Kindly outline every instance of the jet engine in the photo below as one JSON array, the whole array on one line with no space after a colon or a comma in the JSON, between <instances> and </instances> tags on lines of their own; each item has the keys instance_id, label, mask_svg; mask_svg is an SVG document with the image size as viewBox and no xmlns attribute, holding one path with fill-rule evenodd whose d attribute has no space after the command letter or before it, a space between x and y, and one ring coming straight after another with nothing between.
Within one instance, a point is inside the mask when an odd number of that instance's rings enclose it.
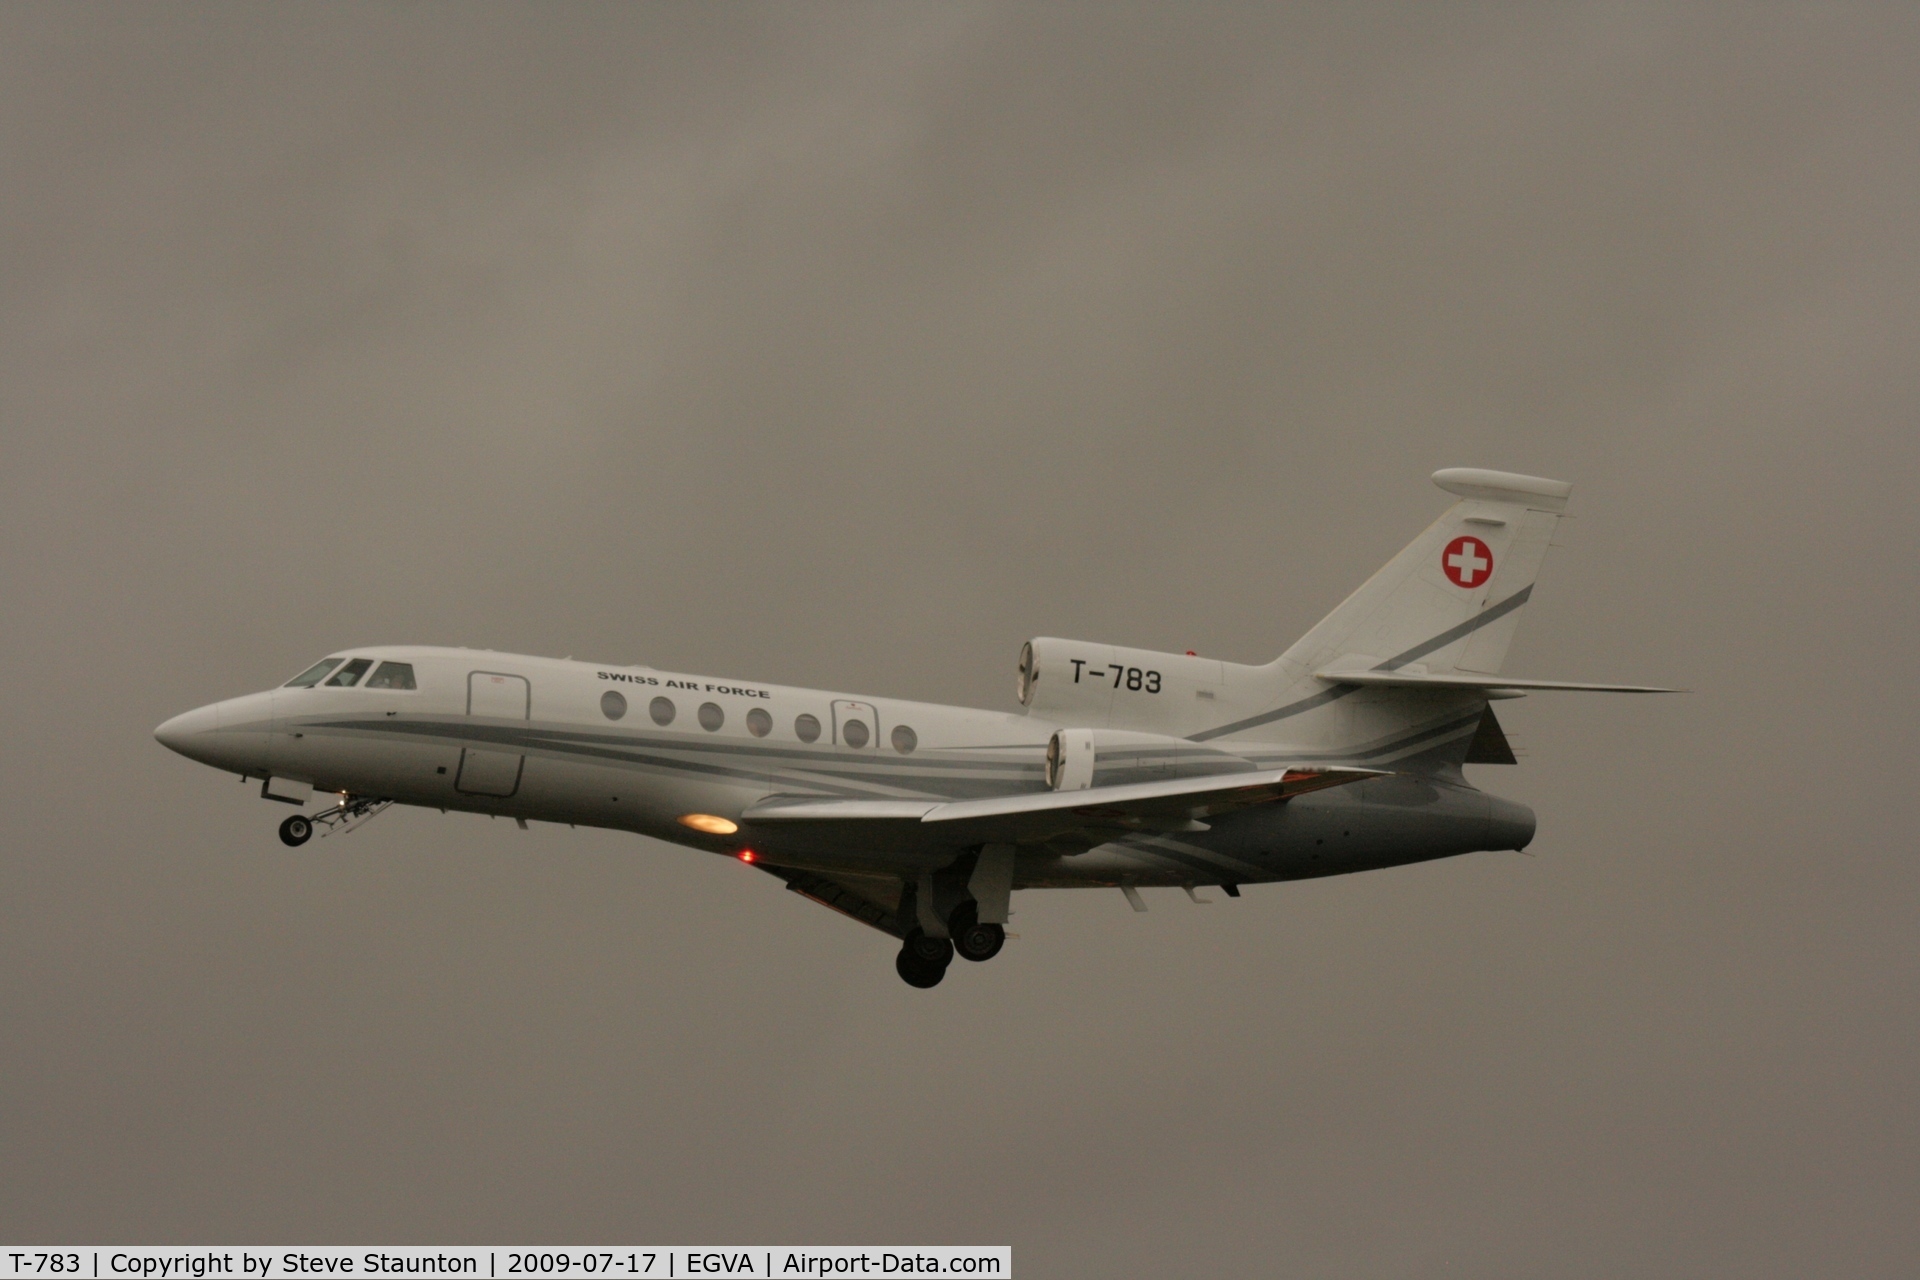
<instances>
[{"instance_id":1,"label":"jet engine","mask_svg":"<svg viewBox=\"0 0 1920 1280\"><path fill-rule=\"evenodd\" d=\"M1164 735L1119 730L1078 728L1058 730L1050 738L1046 758L1046 780L1052 790L1063 791L1200 776L1254 771L1258 766L1243 757L1203 744Z\"/></svg>"},{"instance_id":2,"label":"jet engine","mask_svg":"<svg viewBox=\"0 0 1920 1280\"><path fill-rule=\"evenodd\" d=\"M1062 723L1180 735L1219 718L1213 713L1226 705L1225 665L1220 660L1043 637L1026 642L1021 651L1017 691L1021 704L1033 714Z\"/></svg>"}]
</instances>

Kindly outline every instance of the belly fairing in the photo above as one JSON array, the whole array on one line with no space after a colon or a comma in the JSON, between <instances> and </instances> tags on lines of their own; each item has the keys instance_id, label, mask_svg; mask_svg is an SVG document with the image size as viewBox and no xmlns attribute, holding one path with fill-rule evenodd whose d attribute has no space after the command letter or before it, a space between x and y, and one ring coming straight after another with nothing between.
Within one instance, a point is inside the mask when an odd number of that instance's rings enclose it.
<instances>
[{"instance_id":1,"label":"belly fairing","mask_svg":"<svg viewBox=\"0 0 1920 1280\"><path fill-rule=\"evenodd\" d=\"M1525 806L1492 797L1475 789L1424 778L1396 776L1299 797L1282 804L1218 818L1207 832L1131 835L1083 853L1050 858L1024 867L1021 883L1035 888L1132 883L1151 885L1242 883L1313 878L1412 863L1494 848L1512 848L1520 832L1532 836L1532 813Z\"/></svg>"}]
</instances>

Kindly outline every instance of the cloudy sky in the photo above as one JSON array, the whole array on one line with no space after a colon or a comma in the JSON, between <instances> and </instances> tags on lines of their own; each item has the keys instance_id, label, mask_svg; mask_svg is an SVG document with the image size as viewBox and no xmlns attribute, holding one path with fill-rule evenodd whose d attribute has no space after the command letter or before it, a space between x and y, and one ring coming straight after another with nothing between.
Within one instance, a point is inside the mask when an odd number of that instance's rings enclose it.
<instances>
[{"instance_id":1,"label":"cloudy sky","mask_svg":"<svg viewBox=\"0 0 1920 1280\"><path fill-rule=\"evenodd\" d=\"M1920 545L1920 13L1910 6L1018 6L9 6L0 10L0 649L14 695L0 741L0 1239L18 1241L1011 1243L1024 1276L1897 1276L1920 1268L1920 974L1914 560ZM1523 762L1474 779L1539 811L1532 849L1289 886L1202 908L1162 892L1137 916L1116 892L1025 893L1007 953L926 993L897 980L889 943L736 864L632 837L408 811L292 854L272 834L284 809L151 741L167 715L281 681L328 651L380 641L461 644L1009 709L1019 642L1046 633L1262 662L1307 628L1445 506L1427 474L1463 464L1573 480L1574 505L1508 665L1529 676L1688 685L1685 698L1537 696L1501 707Z\"/></svg>"}]
</instances>

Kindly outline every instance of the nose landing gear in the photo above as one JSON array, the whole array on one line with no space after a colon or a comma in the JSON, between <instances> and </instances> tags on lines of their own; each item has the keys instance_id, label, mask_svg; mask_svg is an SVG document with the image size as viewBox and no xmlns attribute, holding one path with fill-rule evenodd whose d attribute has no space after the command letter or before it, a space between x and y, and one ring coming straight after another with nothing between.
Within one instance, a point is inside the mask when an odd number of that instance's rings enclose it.
<instances>
[{"instance_id":1,"label":"nose landing gear","mask_svg":"<svg viewBox=\"0 0 1920 1280\"><path fill-rule=\"evenodd\" d=\"M310 815L293 815L279 824L278 832L280 840L289 847L299 847L309 842L318 826L323 836L348 831L362 824L392 805L392 799L348 795L342 797L338 804Z\"/></svg>"}]
</instances>

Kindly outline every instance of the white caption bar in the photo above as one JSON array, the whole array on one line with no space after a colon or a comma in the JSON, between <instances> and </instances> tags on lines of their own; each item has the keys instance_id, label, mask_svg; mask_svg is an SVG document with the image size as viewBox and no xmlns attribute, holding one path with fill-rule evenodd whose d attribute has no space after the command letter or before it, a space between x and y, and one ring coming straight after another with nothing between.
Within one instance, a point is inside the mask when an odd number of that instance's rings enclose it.
<instances>
[{"instance_id":1,"label":"white caption bar","mask_svg":"<svg viewBox=\"0 0 1920 1280\"><path fill-rule=\"evenodd\" d=\"M0 1280L257 1280L349 1276L466 1276L489 1280L614 1278L618 1280L699 1277L810 1278L909 1276L970 1276L1004 1280L1011 1275L1011 1246L500 1246L478 1247L369 1246L44 1246L0 1245Z\"/></svg>"}]
</instances>

